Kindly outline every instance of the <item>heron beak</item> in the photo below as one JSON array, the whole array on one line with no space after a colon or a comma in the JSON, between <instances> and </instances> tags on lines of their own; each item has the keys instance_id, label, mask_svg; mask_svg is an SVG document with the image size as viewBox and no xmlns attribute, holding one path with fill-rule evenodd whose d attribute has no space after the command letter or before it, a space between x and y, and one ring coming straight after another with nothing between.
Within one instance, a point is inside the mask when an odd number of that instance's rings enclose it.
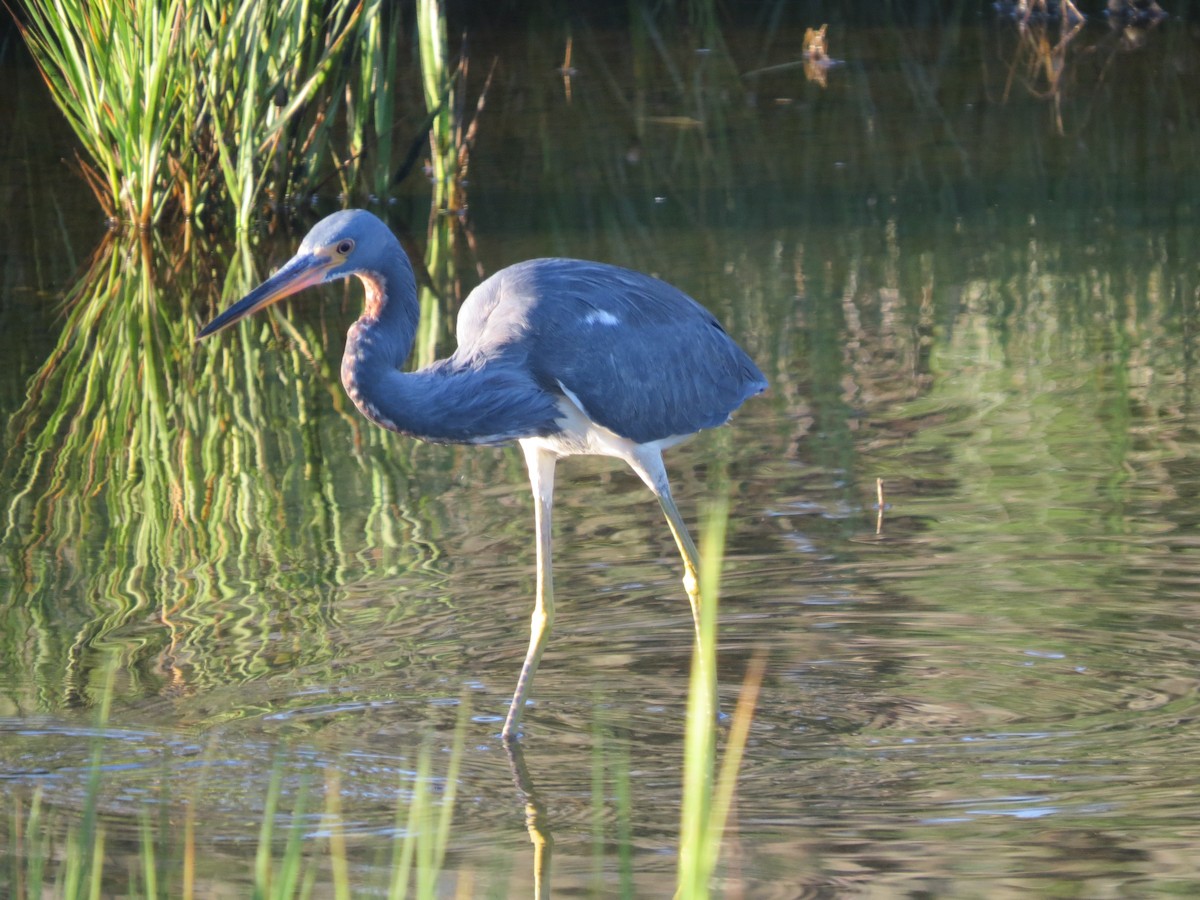
<instances>
[{"instance_id":1,"label":"heron beak","mask_svg":"<svg viewBox=\"0 0 1200 900\"><path fill-rule=\"evenodd\" d=\"M221 330L255 312L303 289L322 282L326 272L333 262L327 255L307 253L292 258L273 275L243 298L213 319L198 332L196 340L200 340Z\"/></svg>"}]
</instances>

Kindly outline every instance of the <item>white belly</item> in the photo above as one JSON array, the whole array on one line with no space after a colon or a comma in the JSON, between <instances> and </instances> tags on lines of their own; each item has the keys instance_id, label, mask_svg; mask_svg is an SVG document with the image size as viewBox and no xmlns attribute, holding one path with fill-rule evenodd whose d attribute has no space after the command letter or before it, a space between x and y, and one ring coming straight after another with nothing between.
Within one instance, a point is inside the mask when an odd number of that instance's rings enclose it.
<instances>
[{"instance_id":1,"label":"white belly","mask_svg":"<svg viewBox=\"0 0 1200 900\"><path fill-rule=\"evenodd\" d=\"M525 438L521 442L563 457L573 455L596 455L620 458L639 470L638 462L644 459L648 452L657 455L663 450L680 443L692 435L677 435L642 444L621 436L592 420L575 395L559 383L564 395L558 402L560 432L553 435Z\"/></svg>"}]
</instances>

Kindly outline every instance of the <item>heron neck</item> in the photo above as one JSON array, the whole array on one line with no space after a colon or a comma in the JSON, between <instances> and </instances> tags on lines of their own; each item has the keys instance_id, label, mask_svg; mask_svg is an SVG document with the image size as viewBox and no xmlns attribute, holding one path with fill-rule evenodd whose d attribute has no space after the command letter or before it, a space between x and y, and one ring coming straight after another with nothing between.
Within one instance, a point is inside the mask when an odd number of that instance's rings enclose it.
<instances>
[{"instance_id":1,"label":"heron neck","mask_svg":"<svg viewBox=\"0 0 1200 900\"><path fill-rule=\"evenodd\" d=\"M413 433L413 424L404 416L397 418L391 397L400 402L411 389L400 370L412 349L419 317L415 278L402 250L397 246L394 260L384 270L358 273L365 292L363 314L348 330L341 368L341 378L344 389L363 415L391 430Z\"/></svg>"},{"instance_id":2,"label":"heron neck","mask_svg":"<svg viewBox=\"0 0 1200 900\"><path fill-rule=\"evenodd\" d=\"M363 314L349 329L340 373L345 390L361 413L382 427L434 443L500 443L526 436L554 432L559 412L552 399L536 388L521 367L508 365L500 358L483 367L450 358L409 374L400 370L411 351L419 317L415 280L405 258L403 268L398 263L391 271L360 276L367 291Z\"/></svg>"}]
</instances>

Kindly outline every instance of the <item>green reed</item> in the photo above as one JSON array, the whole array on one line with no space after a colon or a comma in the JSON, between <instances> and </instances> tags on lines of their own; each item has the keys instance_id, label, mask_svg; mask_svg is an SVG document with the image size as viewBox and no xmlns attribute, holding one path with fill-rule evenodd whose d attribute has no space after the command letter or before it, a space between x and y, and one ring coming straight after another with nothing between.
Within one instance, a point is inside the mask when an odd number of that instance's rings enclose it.
<instances>
[{"instance_id":1,"label":"green reed","mask_svg":"<svg viewBox=\"0 0 1200 900\"><path fill-rule=\"evenodd\" d=\"M382 113L382 126L391 131L391 93L382 74L396 74L396 25L381 24L382 3L349 0L314 5L310 0L253 0L234 6L215 0L186 4L179 0L102 4L70 0L30 0L22 33L58 107L63 111L83 148L79 166L109 218L145 228L159 223L169 212L188 217L222 210L246 229L264 199L276 204L301 191L312 189L332 161L338 109L355 74L345 63L350 48L364 36L376 35L362 66L374 75L370 121ZM358 141L372 125L360 119L353 123ZM391 68L378 72L380 58Z\"/></svg>"},{"instance_id":2,"label":"green reed","mask_svg":"<svg viewBox=\"0 0 1200 900\"><path fill-rule=\"evenodd\" d=\"M189 33L207 63L200 73L203 99L194 121L203 125L191 141L211 142L210 157L202 161L207 169L215 161L221 171L221 184L241 230L250 224L258 202L265 194L278 203L313 185L332 152L333 129L349 71L343 62L364 13L363 1L336 0L320 10L306 0L244 3L231 13L227 4L212 0L202 5L203 15L191 16ZM379 15L379 4L372 4L369 13Z\"/></svg>"},{"instance_id":3,"label":"green reed","mask_svg":"<svg viewBox=\"0 0 1200 900\"><path fill-rule=\"evenodd\" d=\"M468 108L467 101L470 61L465 34L457 56L451 57L447 36L446 5L442 0L417 0L418 39L422 84L429 125L430 175L434 185L434 206L436 210L457 215L464 214L466 207L465 185L470 156L495 70L494 62L483 83L473 109Z\"/></svg>"},{"instance_id":4,"label":"green reed","mask_svg":"<svg viewBox=\"0 0 1200 900\"><path fill-rule=\"evenodd\" d=\"M392 862L374 870L367 884L351 881L350 854L368 839L347 834L343 805L343 773L335 766L324 767L321 837L311 836L314 817L310 812L314 773L301 770L296 788L288 792L284 786L291 773L286 750L276 756L266 783L253 853L244 859L229 855L215 866L205 865L200 845L229 839L218 827L197 823L196 806L214 772L210 761L219 745L210 742L208 761L183 799L165 787L174 776L165 762L161 788L134 811L107 812L110 782L122 768L106 758L104 730L109 722L113 666L96 716L97 732L85 771L81 808L55 804L53 782L37 786L26 797L17 789L5 820L0 820L0 848L9 862L0 873L0 893L14 900L54 897L73 898L121 895L148 898L202 896L215 885L252 885L252 897L278 899L319 895L347 898L362 891L399 900L411 895L422 899L437 896L448 844L471 705L461 702L443 771L437 772L429 743L418 750L416 770L397 784L394 830L386 845ZM137 834L134 840L114 840L118 817Z\"/></svg>"},{"instance_id":5,"label":"green reed","mask_svg":"<svg viewBox=\"0 0 1200 900\"><path fill-rule=\"evenodd\" d=\"M444 779L446 787L439 809L435 807L429 785L433 783L432 768L432 754L427 744L419 752L415 780L417 788L409 804L402 825L401 809L398 805L392 852L391 872L387 888L389 900L404 900L415 879L415 895L420 898L437 896L438 877L442 870L449 841L457 788L458 775L469 712L468 704L462 703L452 744L455 749L450 758Z\"/></svg>"},{"instance_id":6,"label":"green reed","mask_svg":"<svg viewBox=\"0 0 1200 900\"><path fill-rule=\"evenodd\" d=\"M401 83L401 49L404 45L399 15L384 15L380 10L382 0L373 0L362 17L356 41L357 58L345 85L345 151L338 167L338 176L343 194L349 196L365 189L373 199L384 200L391 194L395 164L393 159L398 123L396 114L397 96L396 86Z\"/></svg>"},{"instance_id":7,"label":"green reed","mask_svg":"<svg viewBox=\"0 0 1200 900\"><path fill-rule=\"evenodd\" d=\"M423 91L427 113L430 171L433 194L426 240L425 263L430 285L421 280L419 295L421 314L413 356L418 365L426 365L435 360L443 335L450 331L449 315L464 299L458 265L462 247L473 242L467 217L467 176L471 154L496 65L486 77L470 114L466 103L470 65L465 36L457 56L452 57L447 38L446 4L441 0L417 0L418 44ZM484 273L478 266L476 275L482 279ZM404 166L412 162L412 152Z\"/></svg>"},{"instance_id":8,"label":"green reed","mask_svg":"<svg viewBox=\"0 0 1200 900\"><path fill-rule=\"evenodd\" d=\"M447 38L446 10L442 0L417 0L418 29L422 82L426 105L434 119L430 136L432 176L436 186L451 186L457 180L457 149L454 144L455 69L450 60Z\"/></svg>"},{"instance_id":9,"label":"green reed","mask_svg":"<svg viewBox=\"0 0 1200 900\"><path fill-rule=\"evenodd\" d=\"M598 894L607 892L622 897L634 897L633 876L634 808L631 781L632 766L630 740L612 737L599 697L596 698L597 718L593 721L592 738L592 782L591 786L593 863L591 877L593 891ZM604 870L610 841L616 844L617 882L614 892L610 874ZM615 835L610 837L607 824L609 816L607 808L610 791L615 814Z\"/></svg>"},{"instance_id":10,"label":"green reed","mask_svg":"<svg viewBox=\"0 0 1200 900\"><path fill-rule=\"evenodd\" d=\"M684 898L708 898L710 884L720 858L721 845L753 713L761 674L761 662L756 662L748 672L733 716L719 773L717 769L717 633L719 587L729 510L727 494L723 494L710 509L702 536L700 581L701 603L701 623L693 655L687 707L677 896Z\"/></svg>"},{"instance_id":11,"label":"green reed","mask_svg":"<svg viewBox=\"0 0 1200 900\"><path fill-rule=\"evenodd\" d=\"M29 21L21 30L54 98L79 139L90 162L81 162L85 176L110 217L126 216L132 221L147 224L157 220L167 199L161 188L172 135L181 116L180 79L170 70L181 51L178 26L186 7L182 0L148 3L91 4L80 0L56 0L52 2L30 2L25 5Z\"/></svg>"}]
</instances>

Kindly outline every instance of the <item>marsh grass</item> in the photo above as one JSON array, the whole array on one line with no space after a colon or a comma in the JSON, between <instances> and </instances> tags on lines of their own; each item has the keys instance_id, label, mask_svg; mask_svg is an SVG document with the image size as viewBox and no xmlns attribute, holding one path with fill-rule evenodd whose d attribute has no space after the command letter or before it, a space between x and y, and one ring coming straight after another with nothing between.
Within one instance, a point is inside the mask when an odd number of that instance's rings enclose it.
<instances>
[{"instance_id":1,"label":"marsh grass","mask_svg":"<svg viewBox=\"0 0 1200 900\"><path fill-rule=\"evenodd\" d=\"M399 124L396 114L397 100L395 87L403 76L400 70L403 37L399 15L385 16L378 11L382 0L375 0L364 14L359 29L357 61L346 80L346 155L338 170L342 193L350 197L361 186L368 189L373 200L383 200L390 195L393 184L393 174L398 165L393 158Z\"/></svg>"},{"instance_id":2,"label":"marsh grass","mask_svg":"<svg viewBox=\"0 0 1200 900\"><path fill-rule=\"evenodd\" d=\"M106 757L105 722L108 714L107 699L97 716L96 735L83 776L84 794L79 808L55 804L53 782L36 786L27 795L15 791L6 820L0 820L0 846L8 862L0 872L0 893L13 900L52 897L198 897L213 889L248 889L251 896L268 900L316 896L346 898L364 893L396 900L436 897L443 874L470 707L463 701L441 772L428 741L419 749L416 768L397 785L394 829L387 841L390 865L370 867L371 876L352 878L353 861L365 841L348 833L342 808L344 775L337 766L325 767L322 779L314 772L291 773L286 749L276 754L259 808L261 812L253 852L243 857L223 853L220 863L204 859L205 849L228 840L217 829L197 821L196 805L203 788L195 786L181 802L164 787L158 796L148 796L139 809L115 819L102 812L109 804L110 781L123 766ZM325 800L318 816L313 814L313 794L320 790ZM212 778L210 758L199 775L199 785ZM162 783L170 783L172 773L167 769ZM103 696L112 697L111 679ZM183 829L174 825L182 815Z\"/></svg>"},{"instance_id":3,"label":"marsh grass","mask_svg":"<svg viewBox=\"0 0 1200 900\"><path fill-rule=\"evenodd\" d=\"M457 181L457 155L454 143L454 113L458 98L456 88L458 69L451 61L447 38L446 8L442 0L417 0L417 12L422 84L427 108L434 119L430 135L431 163L431 175L436 185L453 186Z\"/></svg>"},{"instance_id":4,"label":"marsh grass","mask_svg":"<svg viewBox=\"0 0 1200 900\"><path fill-rule=\"evenodd\" d=\"M634 866L633 862L634 812L631 778L632 763L630 741L610 735L610 726L601 713L593 723L591 804L593 859L591 879L596 894L611 893L621 897L634 897ZM611 876L606 870L609 857L615 848L617 879L614 892ZM611 801L615 815L615 834L610 834L608 805ZM598 698L597 709L603 709Z\"/></svg>"},{"instance_id":5,"label":"marsh grass","mask_svg":"<svg viewBox=\"0 0 1200 900\"><path fill-rule=\"evenodd\" d=\"M79 167L109 218L143 228L154 226L170 213L190 217L211 213L232 217L240 229L247 228L265 200L275 206L315 185L338 158L336 134L341 104L349 100L350 156L356 158L372 131L380 131L380 171L388 173L399 36L396 14L385 16L380 0L337 0L316 6L305 0L251 0L233 7L216 0L97 4L74 0L30 0L17 23L54 99L82 144ZM356 188L342 169L346 192ZM387 174L374 176L375 185L387 184Z\"/></svg>"},{"instance_id":6,"label":"marsh grass","mask_svg":"<svg viewBox=\"0 0 1200 900\"><path fill-rule=\"evenodd\" d=\"M434 189L426 238L425 264L431 285L421 284L419 291L421 313L414 353L417 365L429 365L435 358L444 335L450 331L448 313L464 300L458 261L464 244L474 252L473 238L467 216L467 177L471 154L495 70L494 61L472 109L468 111L467 94L470 58L465 34L456 55L451 54L447 36L446 4L441 0L417 0L418 43L422 84L428 117L429 157L428 175ZM483 279L485 272L476 264L476 276Z\"/></svg>"},{"instance_id":7,"label":"marsh grass","mask_svg":"<svg viewBox=\"0 0 1200 900\"><path fill-rule=\"evenodd\" d=\"M214 159L222 177L216 185L202 183L196 186L220 197L222 190L241 230L249 226L261 195L280 203L312 184L332 152L332 132L348 69L341 65L351 39L358 35L365 4L334 0L322 14L303 0L244 3L231 13L228 5L214 1L202 4L203 15L189 16L188 41L205 64L198 73L200 103L191 111L197 132L183 136L207 151L184 170L212 172ZM369 10L378 15L378 3Z\"/></svg>"},{"instance_id":8,"label":"marsh grass","mask_svg":"<svg viewBox=\"0 0 1200 900\"><path fill-rule=\"evenodd\" d=\"M683 898L708 898L721 853L721 848L762 675L762 659L756 659L749 668L732 718L719 771L717 767L718 717L714 704L717 693L717 630L719 587L729 513L728 494L724 492L709 510L701 541L701 626L693 654L689 687L685 744L677 896Z\"/></svg>"},{"instance_id":9,"label":"marsh grass","mask_svg":"<svg viewBox=\"0 0 1200 900\"><path fill-rule=\"evenodd\" d=\"M180 0L131 4L97 4L62 0L24 4L28 19L20 28L57 105L63 112L82 145L87 160L80 159L80 168L110 218L126 215L132 222L150 224L158 219L169 196L164 190L166 158L183 109L180 99L184 81L173 68L181 54L179 21L186 5Z\"/></svg>"}]
</instances>

